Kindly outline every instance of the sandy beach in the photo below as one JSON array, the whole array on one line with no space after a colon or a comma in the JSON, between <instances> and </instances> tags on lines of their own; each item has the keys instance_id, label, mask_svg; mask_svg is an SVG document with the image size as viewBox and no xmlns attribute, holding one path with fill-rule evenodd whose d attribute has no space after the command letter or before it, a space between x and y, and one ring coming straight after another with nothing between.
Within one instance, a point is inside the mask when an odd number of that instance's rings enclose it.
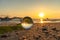
<instances>
[{"instance_id":1,"label":"sandy beach","mask_svg":"<svg viewBox=\"0 0 60 40\"><path fill-rule=\"evenodd\" d=\"M27 30L20 30L14 31L10 33L6 33L4 34L9 36L5 38L4 38L0 36L0 40L60 40L60 23L35 23L31 29Z\"/></svg>"}]
</instances>

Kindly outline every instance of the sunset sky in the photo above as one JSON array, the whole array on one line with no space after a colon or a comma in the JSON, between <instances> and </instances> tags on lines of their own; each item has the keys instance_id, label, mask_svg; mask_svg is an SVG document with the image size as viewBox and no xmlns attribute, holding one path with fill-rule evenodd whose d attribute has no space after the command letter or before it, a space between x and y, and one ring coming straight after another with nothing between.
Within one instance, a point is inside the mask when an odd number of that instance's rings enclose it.
<instances>
[{"instance_id":1,"label":"sunset sky","mask_svg":"<svg viewBox=\"0 0 60 40\"><path fill-rule=\"evenodd\" d=\"M43 17L48 18L60 18L60 0L0 0L0 16L3 16L6 15L4 16L8 15L10 17L16 16L20 17L29 16L33 18L39 18L39 16L38 16L40 12L43 12L45 16Z\"/></svg>"}]
</instances>

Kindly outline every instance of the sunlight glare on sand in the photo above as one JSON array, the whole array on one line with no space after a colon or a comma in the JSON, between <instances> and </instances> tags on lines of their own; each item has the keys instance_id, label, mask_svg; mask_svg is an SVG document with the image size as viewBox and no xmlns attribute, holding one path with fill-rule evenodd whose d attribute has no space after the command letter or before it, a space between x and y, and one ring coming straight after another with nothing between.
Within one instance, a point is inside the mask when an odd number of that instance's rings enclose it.
<instances>
[{"instance_id":1,"label":"sunlight glare on sand","mask_svg":"<svg viewBox=\"0 0 60 40\"><path fill-rule=\"evenodd\" d=\"M40 19L40 23L43 23L43 19Z\"/></svg>"},{"instance_id":2,"label":"sunlight glare on sand","mask_svg":"<svg viewBox=\"0 0 60 40\"><path fill-rule=\"evenodd\" d=\"M41 23L43 23L43 19L41 19Z\"/></svg>"}]
</instances>

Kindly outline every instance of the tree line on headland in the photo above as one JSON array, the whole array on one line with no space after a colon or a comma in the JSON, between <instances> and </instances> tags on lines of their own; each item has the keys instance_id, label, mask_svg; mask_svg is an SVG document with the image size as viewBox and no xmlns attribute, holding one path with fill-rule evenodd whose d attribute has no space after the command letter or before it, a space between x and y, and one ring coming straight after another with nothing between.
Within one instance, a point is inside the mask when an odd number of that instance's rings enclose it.
<instances>
[{"instance_id":1,"label":"tree line on headland","mask_svg":"<svg viewBox=\"0 0 60 40\"><path fill-rule=\"evenodd\" d=\"M0 21L8 21L14 19L22 19L22 17L15 17L9 18L7 15L6 17L2 17L4 18L0 17Z\"/></svg>"}]
</instances>

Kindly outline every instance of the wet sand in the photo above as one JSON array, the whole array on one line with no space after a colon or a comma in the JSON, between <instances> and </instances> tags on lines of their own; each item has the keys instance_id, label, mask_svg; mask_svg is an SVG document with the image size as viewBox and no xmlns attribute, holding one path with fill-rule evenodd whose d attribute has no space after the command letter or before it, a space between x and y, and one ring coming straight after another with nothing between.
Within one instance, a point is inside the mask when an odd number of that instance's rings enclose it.
<instances>
[{"instance_id":1,"label":"wet sand","mask_svg":"<svg viewBox=\"0 0 60 40\"><path fill-rule=\"evenodd\" d=\"M2 37L2 39L0 35L0 40L60 40L60 23L35 23L31 29L27 30L17 30L10 33L8 33L4 34L9 36L5 38Z\"/></svg>"}]
</instances>

